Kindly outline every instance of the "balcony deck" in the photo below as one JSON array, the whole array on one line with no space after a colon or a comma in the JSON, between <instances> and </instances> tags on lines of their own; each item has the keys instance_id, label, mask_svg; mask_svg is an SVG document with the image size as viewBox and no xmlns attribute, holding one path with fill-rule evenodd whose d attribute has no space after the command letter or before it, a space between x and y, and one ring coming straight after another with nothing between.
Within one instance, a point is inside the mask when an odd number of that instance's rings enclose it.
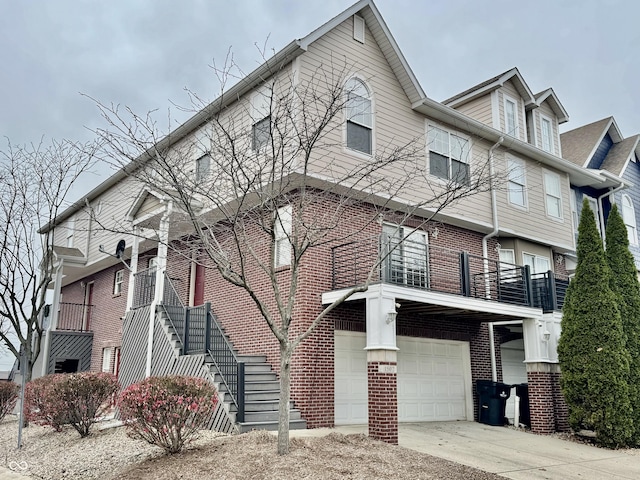
<instances>
[{"instance_id":1,"label":"balcony deck","mask_svg":"<svg viewBox=\"0 0 640 480\"><path fill-rule=\"evenodd\" d=\"M382 283L441 294L452 295L489 302L541 309L545 312L561 310L569 279L550 271L532 275L527 266L520 266L474 255L461 251L431 245L407 239L399 240L384 234L378 237L360 241L356 241L332 247L332 285L334 290L342 290L365 284L368 279L371 284Z\"/></svg>"}]
</instances>

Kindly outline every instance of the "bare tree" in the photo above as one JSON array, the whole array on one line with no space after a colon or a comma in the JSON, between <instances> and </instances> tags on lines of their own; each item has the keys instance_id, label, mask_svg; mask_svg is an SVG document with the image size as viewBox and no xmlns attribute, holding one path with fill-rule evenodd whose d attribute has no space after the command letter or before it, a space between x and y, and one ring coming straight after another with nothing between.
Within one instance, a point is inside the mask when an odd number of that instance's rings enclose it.
<instances>
[{"instance_id":1,"label":"bare tree","mask_svg":"<svg viewBox=\"0 0 640 480\"><path fill-rule=\"evenodd\" d=\"M51 223L66 205L67 197L81 174L88 171L94 162L95 144L83 144L64 141L52 141L49 146L42 144L16 147L9 142L5 151L0 152L0 340L18 360L23 350L26 361L26 381L30 380L34 364L40 353L43 330L41 319L46 303L47 287L51 281L54 258L53 243L53 229L40 234L42 227Z\"/></svg>"},{"instance_id":2,"label":"bare tree","mask_svg":"<svg viewBox=\"0 0 640 480\"><path fill-rule=\"evenodd\" d=\"M343 132L348 122L358 120L366 126L366 115L372 115L371 104L360 91L361 86L351 81L353 69L346 61L320 66L303 81L297 80L289 67L280 68L276 59L266 62L262 85L243 97L225 87L236 67L232 61L217 71L222 93L216 101L207 105L191 93L196 118L201 118L200 133L163 135L150 115L140 116L114 105L97 104L110 127L97 132L107 147L105 155L151 189L174 201L173 225L186 225L179 247L203 252L224 279L245 291L279 343L280 363L279 378L281 390L279 411L278 452L285 455L289 449L290 372L293 353L327 315L354 294L366 290L392 249L374 259L363 282L349 290L305 324L296 318L298 290L302 272L314 250L351 241L380 226L381 217L393 218L398 226L417 215L424 224L459 199L490 189L488 158L463 159L471 168L463 166L449 178L435 183L427 168L424 135L409 138L399 129L399 134L367 152L371 141L365 128L359 147L367 155L344 156ZM459 145L460 154L471 155L467 146Z\"/></svg>"}]
</instances>

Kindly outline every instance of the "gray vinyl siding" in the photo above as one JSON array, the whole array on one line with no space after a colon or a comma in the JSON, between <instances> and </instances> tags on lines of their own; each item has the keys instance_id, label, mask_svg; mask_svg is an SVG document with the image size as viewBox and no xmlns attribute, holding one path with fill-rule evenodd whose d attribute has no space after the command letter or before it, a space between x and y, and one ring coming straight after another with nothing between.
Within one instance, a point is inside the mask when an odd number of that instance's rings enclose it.
<instances>
[{"instance_id":1,"label":"gray vinyl siding","mask_svg":"<svg viewBox=\"0 0 640 480\"><path fill-rule=\"evenodd\" d=\"M455 108L457 110L464 114L489 126L493 126L491 93L489 93L481 97L473 100Z\"/></svg>"},{"instance_id":2,"label":"gray vinyl siding","mask_svg":"<svg viewBox=\"0 0 640 480\"><path fill-rule=\"evenodd\" d=\"M627 166L623 174L623 180L633 183L633 187L625 189L614 194L614 198L615 202L618 206L619 211L621 212L621 205L622 195L628 195L633 203L636 221L636 229L640 228L640 164L636 161L630 161ZM634 257L636 268L640 270L640 245L630 245L629 248ZM640 231L638 231L639 236L640 238Z\"/></svg>"}]
</instances>

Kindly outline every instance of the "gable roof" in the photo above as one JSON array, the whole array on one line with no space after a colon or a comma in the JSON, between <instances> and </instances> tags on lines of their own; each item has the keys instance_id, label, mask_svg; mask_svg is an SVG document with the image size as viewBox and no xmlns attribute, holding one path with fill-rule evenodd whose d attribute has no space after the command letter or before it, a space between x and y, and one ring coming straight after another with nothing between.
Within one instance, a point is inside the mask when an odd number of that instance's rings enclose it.
<instances>
[{"instance_id":1,"label":"gable roof","mask_svg":"<svg viewBox=\"0 0 640 480\"><path fill-rule=\"evenodd\" d=\"M610 172L618 176L621 176L626 168L633 152L637 154L640 149L640 135L635 135L614 144L603 161L601 168Z\"/></svg>"},{"instance_id":2,"label":"gable roof","mask_svg":"<svg viewBox=\"0 0 640 480\"><path fill-rule=\"evenodd\" d=\"M608 117L601 120L577 128L561 134L560 137L563 157L568 160L579 166L586 167L596 150L607 133L611 134L614 143L622 140L622 137L613 117Z\"/></svg>"},{"instance_id":3,"label":"gable roof","mask_svg":"<svg viewBox=\"0 0 640 480\"><path fill-rule=\"evenodd\" d=\"M442 102L443 104L453 108L457 107L486 94L502 86L508 81L512 81L521 96L524 100L526 106L535 105L535 98L532 92L524 80L516 66L509 70L476 85Z\"/></svg>"},{"instance_id":4,"label":"gable roof","mask_svg":"<svg viewBox=\"0 0 640 480\"><path fill-rule=\"evenodd\" d=\"M224 95L219 97L197 113L161 140L153 147L110 177L68 208L46 225L40 229L38 233L45 233L68 218L85 205L124 179L133 171L153 156L153 151L166 148L182 139L205 123L215 114L261 84L274 71L306 52L310 44L318 39L353 15L358 14L362 16L390 66L412 104L420 103L426 96L389 30L380 13L372 0L360 0L304 37L291 42L227 90Z\"/></svg>"},{"instance_id":5,"label":"gable roof","mask_svg":"<svg viewBox=\"0 0 640 480\"><path fill-rule=\"evenodd\" d=\"M561 124L565 123L569 120L569 116L567 112L559 100L552 87L547 89L540 92L534 95L535 99L535 105L540 106L543 102L547 101L554 112L558 120L558 123Z\"/></svg>"}]
</instances>

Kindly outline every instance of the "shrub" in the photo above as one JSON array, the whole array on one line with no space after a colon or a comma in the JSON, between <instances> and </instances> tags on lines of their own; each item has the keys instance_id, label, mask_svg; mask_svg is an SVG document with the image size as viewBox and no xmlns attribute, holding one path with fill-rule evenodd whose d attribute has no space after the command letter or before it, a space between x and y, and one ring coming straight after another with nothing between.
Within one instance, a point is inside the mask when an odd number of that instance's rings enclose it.
<instances>
[{"instance_id":1,"label":"shrub","mask_svg":"<svg viewBox=\"0 0 640 480\"><path fill-rule=\"evenodd\" d=\"M203 379L180 376L167 376L165 377L151 377L130 386L121 393L118 404L123 420L130 430L131 435L163 448L168 453L176 453L182 450L185 444L193 440L197 431L205 427L215 410L217 402L216 388Z\"/></svg>"},{"instance_id":2,"label":"shrub","mask_svg":"<svg viewBox=\"0 0 640 480\"><path fill-rule=\"evenodd\" d=\"M41 425L49 425L59 432L63 425L69 424L83 437L89 436L91 427L108 406L108 400L118 389L117 379L114 375L106 373L81 372L83 373L47 375L28 383L25 396L27 408L26 413L29 420Z\"/></svg>"},{"instance_id":3,"label":"shrub","mask_svg":"<svg viewBox=\"0 0 640 480\"><path fill-rule=\"evenodd\" d=\"M12 382L0 382L0 422L7 414L12 411L15 406L16 402L18 398L19 386Z\"/></svg>"}]
</instances>

